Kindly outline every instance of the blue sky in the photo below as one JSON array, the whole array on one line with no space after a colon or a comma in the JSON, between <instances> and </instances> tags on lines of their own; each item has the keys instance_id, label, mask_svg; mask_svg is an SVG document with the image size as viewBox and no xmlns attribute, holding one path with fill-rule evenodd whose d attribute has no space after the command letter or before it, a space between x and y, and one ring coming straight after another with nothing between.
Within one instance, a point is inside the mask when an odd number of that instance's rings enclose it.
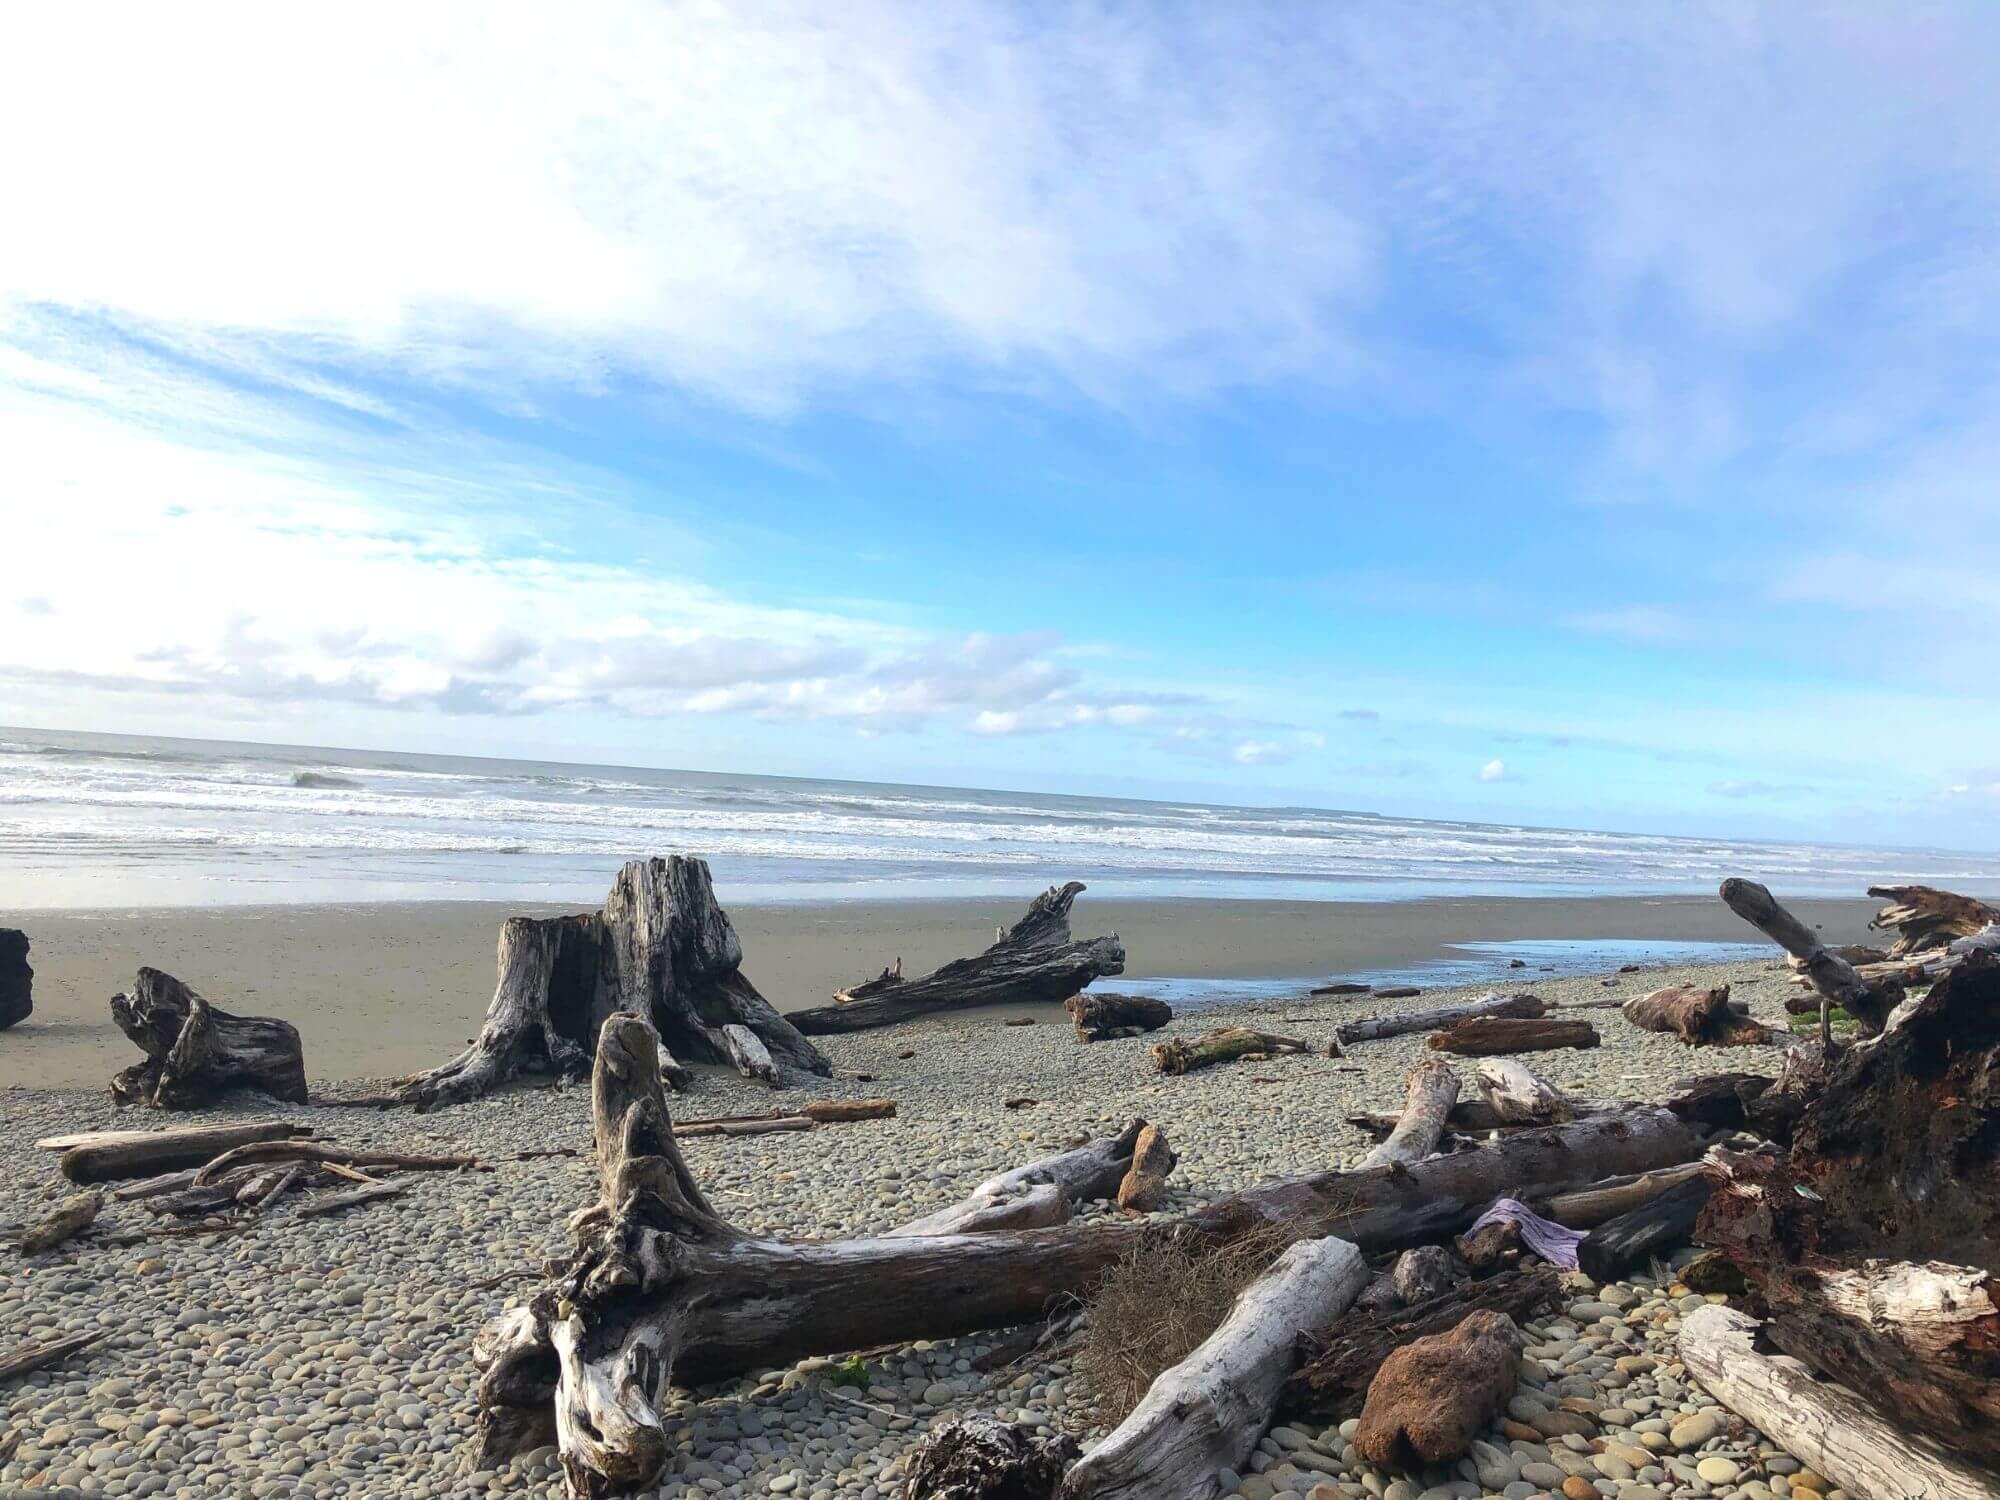
<instances>
[{"instance_id":1,"label":"blue sky","mask_svg":"<svg viewBox=\"0 0 2000 1500\"><path fill-rule=\"evenodd\" d=\"M2000 12L1987 5L903 6L545 6L131 9L117 26L48 6L0 22L0 133L34 147L0 157L0 577L0 722L854 777L1269 802L1673 831L2000 846L2000 122Z\"/></svg>"}]
</instances>

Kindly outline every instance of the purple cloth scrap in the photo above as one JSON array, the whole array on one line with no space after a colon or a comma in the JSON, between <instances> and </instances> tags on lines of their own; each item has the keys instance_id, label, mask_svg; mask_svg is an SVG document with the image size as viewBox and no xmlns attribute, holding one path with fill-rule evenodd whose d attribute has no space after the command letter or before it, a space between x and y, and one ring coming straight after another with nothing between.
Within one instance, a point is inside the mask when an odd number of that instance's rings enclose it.
<instances>
[{"instance_id":1,"label":"purple cloth scrap","mask_svg":"<svg viewBox=\"0 0 2000 1500\"><path fill-rule=\"evenodd\" d=\"M1577 1247L1586 1235L1582 1232L1572 1230L1541 1217L1517 1199L1503 1197L1495 1200L1471 1227L1470 1233L1495 1222L1512 1222L1518 1225L1525 1245L1542 1259L1552 1265L1569 1270L1578 1269Z\"/></svg>"}]
</instances>

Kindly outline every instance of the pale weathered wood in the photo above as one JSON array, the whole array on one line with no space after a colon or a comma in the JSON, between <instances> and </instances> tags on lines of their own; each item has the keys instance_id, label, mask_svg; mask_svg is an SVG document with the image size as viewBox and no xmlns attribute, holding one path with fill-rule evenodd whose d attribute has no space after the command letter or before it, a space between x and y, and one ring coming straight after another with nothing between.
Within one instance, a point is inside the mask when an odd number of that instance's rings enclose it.
<instances>
[{"instance_id":1,"label":"pale weathered wood","mask_svg":"<svg viewBox=\"0 0 2000 1500\"><path fill-rule=\"evenodd\" d=\"M71 1195L44 1217L25 1228L19 1235L18 1248L23 1255L44 1253L56 1248L82 1231L95 1221L104 1204L103 1195L95 1191Z\"/></svg>"},{"instance_id":2,"label":"pale weathered wood","mask_svg":"<svg viewBox=\"0 0 2000 1500\"><path fill-rule=\"evenodd\" d=\"M281 1121L263 1121L234 1125L210 1126L147 1132L94 1133L84 1137L52 1137L54 1141L76 1141L73 1145L51 1147L63 1151L58 1167L69 1180L83 1184L121 1179L204 1165L219 1154L250 1143L287 1140L307 1134L304 1127Z\"/></svg>"},{"instance_id":3,"label":"pale weathered wood","mask_svg":"<svg viewBox=\"0 0 2000 1500\"><path fill-rule=\"evenodd\" d=\"M1729 984L1713 987L1686 985L1663 988L1626 1001L1621 1008L1626 1021L1647 1031L1671 1033L1689 1046L1726 1046L1759 1045L1771 1041L1771 1031L1731 1006Z\"/></svg>"},{"instance_id":4,"label":"pale weathered wood","mask_svg":"<svg viewBox=\"0 0 2000 1500\"><path fill-rule=\"evenodd\" d=\"M1823 944L1816 933L1778 902L1767 888L1755 882L1734 878L1721 882L1720 895L1733 912L1763 932L1799 962L1816 989L1831 1003L1839 1005L1855 1018L1864 1034L1880 1033L1889 1012L1900 998L1900 989L1870 984L1848 963Z\"/></svg>"},{"instance_id":5,"label":"pale weathered wood","mask_svg":"<svg viewBox=\"0 0 2000 1500\"><path fill-rule=\"evenodd\" d=\"M1448 1293L1454 1284L1466 1271L1443 1246L1429 1245L1403 1251L1390 1271L1390 1285L1397 1302L1404 1306L1411 1306Z\"/></svg>"},{"instance_id":6,"label":"pale weathered wood","mask_svg":"<svg viewBox=\"0 0 2000 1500\"><path fill-rule=\"evenodd\" d=\"M1241 1027L1227 1027L1210 1031L1194 1039L1173 1038L1152 1047L1151 1054L1156 1067L1162 1074L1181 1075L1206 1067L1250 1057L1265 1057L1290 1053L1312 1053L1313 1045L1303 1040Z\"/></svg>"},{"instance_id":7,"label":"pale weathered wood","mask_svg":"<svg viewBox=\"0 0 2000 1500\"><path fill-rule=\"evenodd\" d=\"M1362 1169L1395 1163L1410 1164L1434 1153L1444 1132L1447 1118L1460 1093L1461 1081L1450 1065L1439 1059L1420 1059L1405 1078L1406 1102L1397 1125L1390 1135L1363 1157L1359 1165Z\"/></svg>"},{"instance_id":8,"label":"pale weathered wood","mask_svg":"<svg viewBox=\"0 0 2000 1500\"><path fill-rule=\"evenodd\" d=\"M114 1021L147 1058L115 1076L111 1091L120 1101L176 1110L214 1103L225 1090L249 1086L287 1102L305 1103L307 1090L300 1035L289 1023L274 1018L239 1016L215 1007L181 981L157 969L141 967L130 992L114 996L110 1002Z\"/></svg>"},{"instance_id":9,"label":"pale weathered wood","mask_svg":"<svg viewBox=\"0 0 2000 1500\"><path fill-rule=\"evenodd\" d=\"M1543 1217L1571 1229L1591 1229L1640 1207L1671 1188L1707 1171L1705 1162L1695 1161L1597 1184L1555 1196L1539 1207Z\"/></svg>"},{"instance_id":10,"label":"pale weathered wood","mask_svg":"<svg viewBox=\"0 0 2000 1500\"><path fill-rule=\"evenodd\" d=\"M889 1237L908 1238L986 1232L1000 1229L1041 1227L1066 1221L1076 1203L1114 1198L1133 1166L1138 1145L1150 1127L1146 1121L1134 1119L1115 1137L1105 1137L995 1175L981 1182L957 1202L886 1232Z\"/></svg>"},{"instance_id":11,"label":"pale weathered wood","mask_svg":"<svg viewBox=\"0 0 2000 1500\"><path fill-rule=\"evenodd\" d=\"M1062 1485L1063 1500L1156 1500L1167 1495L1209 1500L1224 1493L1217 1471L1240 1468L1271 1421L1280 1392L1296 1367L1298 1330L1333 1322L1368 1282L1369 1272L1359 1249L1344 1240L1330 1237L1298 1241L1241 1294L1221 1326L1181 1362L1158 1376L1133 1412L1073 1467Z\"/></svg>"},{"instance_id":12,"label":"pale weathered wood","mask_svg":"<svg viewBox=\"0 0 2000 1500\"><path fill-rule=\"evenodd\" d=\"M1476 1066L1475 1080L1483 1100L1502 1126L1543 1125L1561 1123L1576 1117L1576 1108L1565 1093L1518 1060L1503 1057L1484 1060Z\"/></svg>"},{"instance_id":13,"label":"pale weathered wood","mask_svg":"<svg viewBox=\"0 0 2000 1500\"><path fill-rule=\"evenodd\" d=\"M951 961L928 975L908 980L896 969L837 993L833 1005L793 1013L790 1018L807 1035L835 1034L882 1026L929 1013L1002 1003L1050 1003L1067 1000L1098 978L1123 973L1125 951L1116 935L1073 942L1069 922L1070 907L1085 885L1073 881L1037 896L1024 916L980 954Z\"/></svg>"},{"instance_id":14,"label":"pale weathered wood","mask_svg":"<svg viewBox=\"0 0 2000 1500\"><path fill-rule=\"evenodd\" d=\"M30 943L25 933L17 929L0 928L0 1030L6 1029L27 1018L32 1012L32 988L33 970L28 961Z\"/></svg>"},{"instance_id":15,"label":"pale weathered wood","mask_svg":"<svg viewBox=\"0 0 2000 1500\"><path fill-rule=\"evenodd\" d=\"M1146 1213L1156 1209L1166 1192L1168 1179L1178 1160L1164 1134L1157 1125L1149 1124L1142 1129L1135 1145L1131 1165L1116 1191L1119 1209L1129 1213Z\"/></svg>"},{"instance_id":16,"label":"pale weathered wood","mask_svg":"<svg viewBox=\"0 0 2000 1500\"><path fill-rule=\"evenodd\" d=\"M777 1067L769 1051L753 1031L739 1023L729 1023L720 1028L724 1046L730 1059L742 1077L762 1081L774 1087L781 1087L781 1081Z\"/></svg>"},{"instance_id":17,"label":"pale weathered wood","mask_svg":"<svg viewBox=\"0 0 2000 1500\"><path fill-rule=\"evenodd\" d=\"M274 1140L245 1144L216 1156L194 1174L193 1186L207 1186L239 1167L263 1163L296 1161L331 1164L356 1168L390 1168L404 1170L472 1170L482 1166L477 1156L453 1154L425 1154L364 1150L311 1140Z\"/></svg>"},{"instance_id":18,"label":"pale weathered wood","mask_svg":"<svg viewBox=\"0 0 2000 1500\"><path fill-rule=\"evenodd\" d=\"M1694 1379L1723 1405L1745 1419L1793 1456L1857 1500L2000 1500L2000 1480L1911 1432L1899 1413L1881 1413L1848 1388L1819 1380L1796 1360L1759 1354L1755 1346L1759 1323L1734 1308L1713 1305L1696 1310L1682 1324L1678 1347L1680 1358Z\"/></svg>"},{"instance_id":19,"label":"pale weathered wood","mask_svg":"<svg viewBox=\"0 0 2000 1500\"><path fill-rule=\"evenodd\" d=\"M401 1182L378 1182L319 1196L301 1205L297 1213L302 1218L328 1215L365 1203L398 1196L405 1191L407 1185Z\"/></svg>"},{"instance_id":20,"label":"pale weathered wood","mask_svg":"<svg viewBox=\"0 0 2000 1500\"><path fill-rule=\"evenodd\" d=\"M1427 1038L1427 1045L1434 1050L1460 1055L1484 1056L1520 1052L1597 1047L1601 1040L1593 1025L1586 1021L1549 1018L1540 1019L1497 1016L1482 1016L1461 1021Z\"/></svg>"},{"instance_id":21,"label":"pale weathered wood","mask_svg":"<svg viewBox=\"0 0 2000 1500\"><path fill-rule=\"evenodd\" d=\"M1078 1040L1088 1042L1135 1036L1158 1029L1173 1019L1173 1010L1166 1002L1142 996L1100 992L1084 992L1065 1000L1065 1009L1072 1019Z\"/></svg>"},{"instance_id":22,"label":"pale weathered wood","mask_svg":"<svg viewBox=\"0 0 2000 1500\"><path fill-rule=\"evenodd\" d=\"M6 1380L58 1362L95 1345L110 1336L108 1330L93 1331L26 1343L0 1354L0 1380Z\"/></svg>"},{"instance_id":23,"label":"pale weathered wood","mask_svg":"<svg viewBox=\"0 0 2000 1500\"><path fill-rule=\"evenodd\" d=\"M1343 1045L1435 1030L1475 1018L1492 1016L1531 1019L1543 1016L1548 1008L1537 996L1522 994L1504 996L1495 993L1467 1003L1428 1010L1361 1018L1336 1027L1336 1036Z\"/></svg>"}]
</instances>

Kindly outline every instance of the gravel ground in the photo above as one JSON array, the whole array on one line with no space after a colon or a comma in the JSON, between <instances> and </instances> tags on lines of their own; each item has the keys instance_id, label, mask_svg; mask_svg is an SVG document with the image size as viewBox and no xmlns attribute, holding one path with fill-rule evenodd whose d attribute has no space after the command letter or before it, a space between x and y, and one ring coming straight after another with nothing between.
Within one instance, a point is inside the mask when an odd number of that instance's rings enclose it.
<instances>
[{"instance_id":1,"label":"gravel ground","mask_svg":"<svg viewBox=\"0 0 2000 1500\"><path fill-rule=\"evenodd\" d=\"M0 1261L0 1344L95 1328L111 1335L89 1351L0 1389L0 1495L446 1496L560 1493L548 1449L497 1472L466 1473L463 1459L475 1412L470 1346L475 1331L533 1283L477 1284L564 1250L562 1219L594 1193L584 1157L517 1160L518 1152L588 1146L588 1090L531 1088L431 1115L288 1107L281 1114L352 1145L478 1153L496 1172L416 1176L405 1196L313 1220L283 1202L237 1234L161 1236L121 1249L84 1242L44 1256ZM896 1097L899 1118L778 1135L686 1142L688 1160L723 1212L750 1229L790 1237L834 1237L888 1226L950 1202L983 1177L1142 1115L1163 1125L1181 1159L1165 1214L1266 1178L1352 1162L1370 1143L1345 1117L1397 1105L1421 1036L1357 1045L1343 1061L1293 1056L1164 1080L1151 1070L1144 1039L1082 1046L1057 1012L1027 1028L975 1014L824 1041L838 1079L779 1095L711 1069L677 1107L686 1115L749 1112L808 1097ZM1091 1433L1089 1396L1061 1359L976 1372L991 1337L918 1344L868 1361L868 1390L829 1383L832 1361L816 1360L679 1396L670 1412L683 1456L660 1496L893 1496L898 1455L945 1416L975 1409ZM33 1141L44 1133L163 1124L114 1109L105 1091L13 1089L0 1093L0 1221L33 1218L71 1190ZM1771 1071L1777 1047L1702 1056L1596 1011L1603 1047L1541 1055L1536 1068L1578 1096L1659 1099L1674 1078L1719 1068ZM1566 1351L1589 1344L1585 1372L1646 1345L1661 1367L1631 1382L1653 1406L1632 1413L1631 1447L1657 1449L1652 1423L1695 1412L1700 1395L1670 1376L1672 1311L1655 1323L1666 1290L1633 1282L1634 1308L1610 1324L1573 1317L1537 1327L1567 1380ZM1529 1496L1539 1468L1483 1490L1477 1474L1428 1476L1422 1487L1342 1466L1340 1436L1278 1432L1267 1439L1244 1495ZM1714 1482L1662 1463L1654 1480L1592 1470L1600 1493L1641 1500L1652 1494L1783 1495L1774 1457L1754 1434L1720 1432L1677 1454L1735 1462L1743 1477ZM1664 983L1730 981L1759 1017L1783 1027L1784 969L1764 962L1522 984L1558 1006L1621 998ZM1170 1034L1236 1021L1325 1041L1337 1021L1390 1009L1427 1008L1473 992L1436 991L1414 1000L1310 1000L1211 1007L1177 1019ZM281 1111L248 1096L198 1118L264 1117ZM139 1205L110 1204L101 1225L155 1228ZM1288 1442L1318 1461L1288 1468Z\"/></svg>"}]
</instances>

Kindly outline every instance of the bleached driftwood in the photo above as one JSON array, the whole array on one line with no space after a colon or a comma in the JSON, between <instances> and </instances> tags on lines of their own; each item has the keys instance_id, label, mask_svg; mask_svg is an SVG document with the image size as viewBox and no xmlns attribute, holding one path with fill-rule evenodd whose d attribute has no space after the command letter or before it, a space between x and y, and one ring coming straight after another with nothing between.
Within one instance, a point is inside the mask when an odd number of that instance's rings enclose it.
<instances>
[{"instance_id":1,"label":"bleached driftwood","mask_svg":"<svg viewBox=\"0 0 2000 1500\"><path fill-rule=\"evenodd\" d=\"M18 1248L23 1255L44 1253L59 1246L92 1224L103 1207L104 1197L95 1191L71 1195L44 1217L23 1229L18 1238Z\"/></svg>"},{"instance_id":2,"label":"bleached driftwood","mask_svg":"<svg viewBox=\"0 0 2000 1500\"><path fill-rule=\"evenodd\" d=\"M1911 1432L1905 1423L1884 1415L1848 1388L1819 1380L1798 1360L1761 1354L1756 1348L1759 1323L1734 1308L1715 1304L1696 1310L1681 1326L1678 1354L1694 1379L1724 1406L1747 1420L1793 1456L1858 1500L2000 1500L2000 1480Z\"/></svg>"},{"instance_id":3,"label":"bleached driftwood","mask_svg":"<svg viewBox=\"0 0 2000 1500\"><path fill-rule=\"evenodd\" d=\"M1166 1495L1208 1500L1223 1494L1217 1471L1241 1466L1271 1421L1280 1392L1296 1368L1298 1330L1333 1323L1366 1284L1369 1273L1361 1252L1346 1241L1330 1237L1294 1242L1264 1275L1242 1292L1224 1323L1186 1358L1157 1377L1134 1411L1071 1469L1062 1486L1063 1500L1155 1500Z\"/></svg>"},{"instance_id":4,"label":"bleached driftwood","mask_svg":"<svg viewBox=\"0 0 2000 1500\"><path fill-rule=\"evenodd\" d=\"M1543 1125L1561 1123L1576 1117L1576 1108L1561 1089L1542 1078L1525 1064L1512 1058L1488 1058L1477 1065L1475 1079L1482 1098L1502 1126Z\"/></svg>"},{"instance_id":5,"label":"bleached driftwood","mask_svg":"<svg viewBox=\"0 0 2000 1500\"><path fill-rule=\"evenodd\" d=\"M1343 1045L1435 1030L1475 1018L1492 1016L1527 1019L1540 1018L1548 1008L1537 996L1523 994L1503 996L1495 993L1467 1003L1421 1011L1361 1018L1336 1027L1336 1036Z\"/></svg>"},{"instance_id":6,"label":"bleached driftwood","mask_svg":"<svg viewBox=\"0 0 2000 1500\"><path fill-rule=\"evenodd\" d=\"M1719 894L1732 911L1768 936L1800 963L1809 980L1827 1002L1844 1007L1866 1035L1880 1032L1891 1008L1901 999L1900 986L1876 985L1865 981L1850 964L1824 945L1815 932L1779 903L1764 885L1733 877L1722 882Z\"/></svg>"},{"instance_id":7,"label":"bleached driftwood","mask_svg":"<svg viewBox=\"0 0 2000 1500\"><path fill-rule=\"evenodd\" d=\"M1705 1173L1707 1164L1696 1161L1601 1183L1552 1197L1541 1208L1543 1216L1570 1229L1592 1229L1642 1206L1678 1184Z\"/></svg>"},{"instance_id":8,"label":"bleached driftwood","mask_svg":"<svg viewBox=\"0 0 2000 1500\"><path fill-rule=\"evenodd\" d=\"M1460 1091L1461 1083L1454 1069L1440 1059L1420 1059L1406 1077L1406 1101L1398 1123L1390 1135L1362 1158L1361 1168L1419 1161L1435 1152L1446 1127L1446 1121Z\"/></svg>"},{"instance_id":9,"label":"bleached driftwood","mask_svg":"<svg viewBox=\"0 0 2000 1500\"><path fill-rule=\"evenodd\" d=\"M760 1039L747 1027L738 1023L729 1023L720 1028L728 1055L742 1077L764 1081L774 1087L782 1086L776 1064Z\"/></svg>"},{"instance_id":10,"label":"bleached driftwood","mask_svg":"<svg viewBox=\"0 0 2000 1500\"><path fill-rule=\"evenodd\" d=\"M79 1135L51 1137L37 1143L45 1148L63 1151L58 1168L71 1182L89 1184L202 1166L223 1152L254 1142L286 1140L306 1135L306 1128L280 1120L241 1124L141 1132L96 1132Z\"/></svg>"},{"instance_id":11,"label":"bleached driftwood","mask_svg":"<svg viewBox=\"0 0 2000 1500\"><path fill-rule=\"evenodd\" d=\"M1068 1221L1075 1204L1114 1197L1134 1165L1138 1144L1150 1128L1146 1121L1134 1119L1116 1137L1105 1137L996 1175L978 1184L959 1201L887 1232L887 1237L909 1238L1044 1227Z\"/></svg>"},{"instance_id":12,"label":"bleached driftwood","mask_svg":"<svg viewBox=\"0 0 2000 1500\"><path fill-rule=\"evenodd\" d=\"M1073 881L1037 896L1024 916L980 954L951 961L928 975L908 980L896 969L837 993L833 1005L793 1013L790 1018L806 1036L840 1033L882 1026L933 1012L1001 1003L1055 1003L1077 994L1095 979L1123 972L1125 952L1116 934L1077 942L1070 937L1069 909L1084 883Z\"/></svg>"},{"instance_id":13,"label":"bleached driftwood","mask_svg":"<svg viewBox=\"0 0 2000 1500\"><path fill-rule=\"evenodd\" d=\"M289 1102L305 1103L307 1092L300 1035L289 1023L274 1018L239 1016L215 1007L181 981L157 969L141 967L130 992L115 995L110 1003L115 1023L147 1057L113 1077L112 1092L119 1101L172 1109L191 1108L213 1103L230 1087L249 1087Z\"/></svg>"}]
</instances>

